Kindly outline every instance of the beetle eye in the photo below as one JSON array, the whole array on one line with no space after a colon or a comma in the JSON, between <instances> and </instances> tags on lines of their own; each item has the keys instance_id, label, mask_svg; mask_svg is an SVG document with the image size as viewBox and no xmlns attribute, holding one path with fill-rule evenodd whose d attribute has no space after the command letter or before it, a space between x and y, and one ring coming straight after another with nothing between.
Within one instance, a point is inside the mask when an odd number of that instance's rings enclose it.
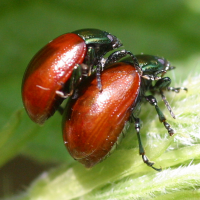
<instances>
[{"instance_id":1,"label":"beetle eye","mask_svg":"<svg viewBox=\"0 0 200 200\"><path fill-rule=\"evenodd\" d=\"M108 39L112 40L110 41L113 42L113 38L112 35L107 35Z\"/></svg>"},{"instance_id":2,"label":"beetle eye","mask_svg":"<svg viewBox=\"0 0 200 200\"><path fill-rule=\"evenodd\" d=\"M110 40L112 44L113 49L115 49L121 47L122 45L121 41L119 39L112 35L107 35L108 39L110 39Z\"/></svg>"},{"instance_id":3,"label":"beetle eye","mask_svg":"<svg viewBox=\"0 0 200 200\"><path fill-rule=\"evenodd\" d=\"M165 65L165 60L160 58L157 60L163 65Z\"/></svg>"}]
</instances>

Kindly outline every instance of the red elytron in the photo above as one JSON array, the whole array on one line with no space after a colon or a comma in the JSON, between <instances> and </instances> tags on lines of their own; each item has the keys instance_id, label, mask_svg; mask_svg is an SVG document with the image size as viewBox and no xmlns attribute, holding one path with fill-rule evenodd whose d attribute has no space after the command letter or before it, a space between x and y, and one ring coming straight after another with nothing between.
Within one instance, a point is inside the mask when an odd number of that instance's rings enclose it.
<instances>
[{"instance_id":1,"label":"red elytron","mask_svg":"<svg viewBox=\"0 0 200 200\"><path fill-rule=\"evenodd\" d=\"M128 121L133 110L136 106L136 102L139 95L141 78L135 67L129 64L123 63L115 63L101 73L101 78L103 89L101 93L96 86L97 82L95 76L91 77L85 82L78 87L79 95L77 99L71 99L66 108L63 117L63 136L65 144L72 157L83 164L87 167L92 167L107 156L118 140L126 122Z\"/></svg>"},{"instance_id":2,"label":"red elytron","mask_svg":"<svg viewBox=\"0 0 200 200\"><path fill-rule=\"evenodd\" d=\"M77 35L73 33L69 33L61 36L55 39L50 42L39 51L33 58L29 64L25 73L22 86L22 96L25 108L30 118L37 123L42 124L48 118L53 115L57 108L63 100L60 96L56 94L56 91L61 91L64 85L70 78L75 65L83 62L86 52L86 46L85 42L82 38Z\"/></svg>"}]
</instances>

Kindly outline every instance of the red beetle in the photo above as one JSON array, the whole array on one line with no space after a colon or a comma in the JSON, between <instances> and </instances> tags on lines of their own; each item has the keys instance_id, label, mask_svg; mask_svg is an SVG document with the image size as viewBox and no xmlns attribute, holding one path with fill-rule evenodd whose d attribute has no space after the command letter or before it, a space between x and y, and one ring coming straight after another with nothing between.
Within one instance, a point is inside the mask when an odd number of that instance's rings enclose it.
<instances>
[{"instance_id":1,"label":"red beetle","mask_svg":"<svg viewBox=\"0 0 200 200\"><path fill-rule=\"evenodd\" d=\"M83 75L89 75L94 66L99 66L104 55L108 52L122 45L116 37L107 32L96 29L85 29L65 34L58 37L50 42L39 51L33 58L29 64L23 78L22 87L22 97L25 108L30 118L36 123L43 124L49 117L53 115L67 94L71 95L73 93L74 87L79 81L80 77Z\"/></svg>"},{"instance_id":2,"label":"red beetle","mask_svg":"<svg viewBox=\"0 0 200 200\"><path fill-rule=\"evenodd\" d=\"M166 121L166 118L158 106L156 98L152 95L146 95L147 91L153 93L160 93L165 104L173 117L175 118L170 106L163 93L163 90L173 91L178 92L182 89L187 90L186 88L178 87L180 88L169 87L171 80L169 77L162 77L169 70L175 69L166 59L155 56L147 55L136 55L140 65L140 69L138 71L138 64L133 62L133 59L123 58L123 62L115 63L109 66L102 72L101 77L103 89L101 93L96 86L97 82L94 76L87 80L76 89L79 95L77 99L70 98L69 102L67 103L63 117L63 136L65 145L73 158L83 164L87 167L91 167L95 165L105 158L115 147L119 140L127 121L135 122L135 128L137 133L139 145L139 152L142 156L143 162L157 171L161 171L153 166L154 163L149 161L145 154L140 137L140 120L138 117L140 109L140 104L145 101L154 106L160 120L168 131L169 135L173 135L174 131Z\"/></svg>"}]
</instances>

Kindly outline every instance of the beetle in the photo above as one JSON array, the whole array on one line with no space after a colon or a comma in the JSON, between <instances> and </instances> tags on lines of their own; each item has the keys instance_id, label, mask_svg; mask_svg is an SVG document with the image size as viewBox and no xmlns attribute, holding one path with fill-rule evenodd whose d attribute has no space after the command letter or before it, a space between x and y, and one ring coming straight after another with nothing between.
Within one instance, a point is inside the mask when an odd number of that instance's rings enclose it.
<instances>
[{"instance_id":1,"label":"beetle","mask_svg":"<svg viewBox=\"0 0 200 200\"><path fill-rule=\"evenodd\" d=\"M31 60L25 72L22 83L22 97L24 106L30 118L36 123L43 124L47 119L53 115L65 98L73 94L75 88L83 76L90 76L95 66L97 67L96 71L98 80L98 86L101 91L101 84L99 76L100 76L101 66L104 60L103 57L106 53L122 46L122 44L118 38L108 32L97 29L81 29L83 30L78 30L71 33L67 33L60 36L51 41L40 50Z\"/></svg>"},{"instance_id":2,"label":"beetle","mask_svg":"<svg viewBox=\"0 0 200 200\"><path fill-rule=\"evenodd\" d=\"M165 104L173 117L175 117L170 106L163 93L163 90L173 91L178 92L182 89L187 90L186 88L177 88L169 87L171 80L169 77L163 77L167 71L174 69L166 59L155 56L147 55L136 55L140 66L140 70L138 70L137 66L131 59L127 58L122 59L121 62L117 62L110 65L101 73L101 77L103 90L101 92L96 88L97 80L95 76L90 77L82 84L77 88L78 94L78 98L70 98L65 108L62 125L63 129L63 134L64 144L73 158L89 168L92 167L107 157L114 149L119 142L124 128L128 121L135 122L135 128L137 133L139 145L139 152L142 157L144 163L156 170L160 171L162 169L153 168L153 164L147 157L143 148L140 136L140 123L139 115L142 102L146 101L155 107L159 119L167 130L170 136L174 134L174 131L166 120L164 115L158 106L156 98L152 94L156 93L160 93ZM147 95L145 94L150 91L152 95Z\"/></svg>"}]
</instances>

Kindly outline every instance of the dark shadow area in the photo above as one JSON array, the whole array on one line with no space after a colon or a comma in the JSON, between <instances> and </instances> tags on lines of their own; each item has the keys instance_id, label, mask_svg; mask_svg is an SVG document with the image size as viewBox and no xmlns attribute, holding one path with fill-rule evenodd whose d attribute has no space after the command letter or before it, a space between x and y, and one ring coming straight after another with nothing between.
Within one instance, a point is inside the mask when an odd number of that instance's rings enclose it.
<instances>
[{"instance_id":1,"label":"dark shadow area","mask_svg":"<svg viewBox=\"0 0 200 200\"><path fill-rule=\"evenodd\" d=\"M18 156L12 160L0 169L0 197L5 197L10 196L14 194L19 193L29 186L31 182L43 172L55 166L55 164L42 164L23 156Z\"/></svg>"}]
</instances>

